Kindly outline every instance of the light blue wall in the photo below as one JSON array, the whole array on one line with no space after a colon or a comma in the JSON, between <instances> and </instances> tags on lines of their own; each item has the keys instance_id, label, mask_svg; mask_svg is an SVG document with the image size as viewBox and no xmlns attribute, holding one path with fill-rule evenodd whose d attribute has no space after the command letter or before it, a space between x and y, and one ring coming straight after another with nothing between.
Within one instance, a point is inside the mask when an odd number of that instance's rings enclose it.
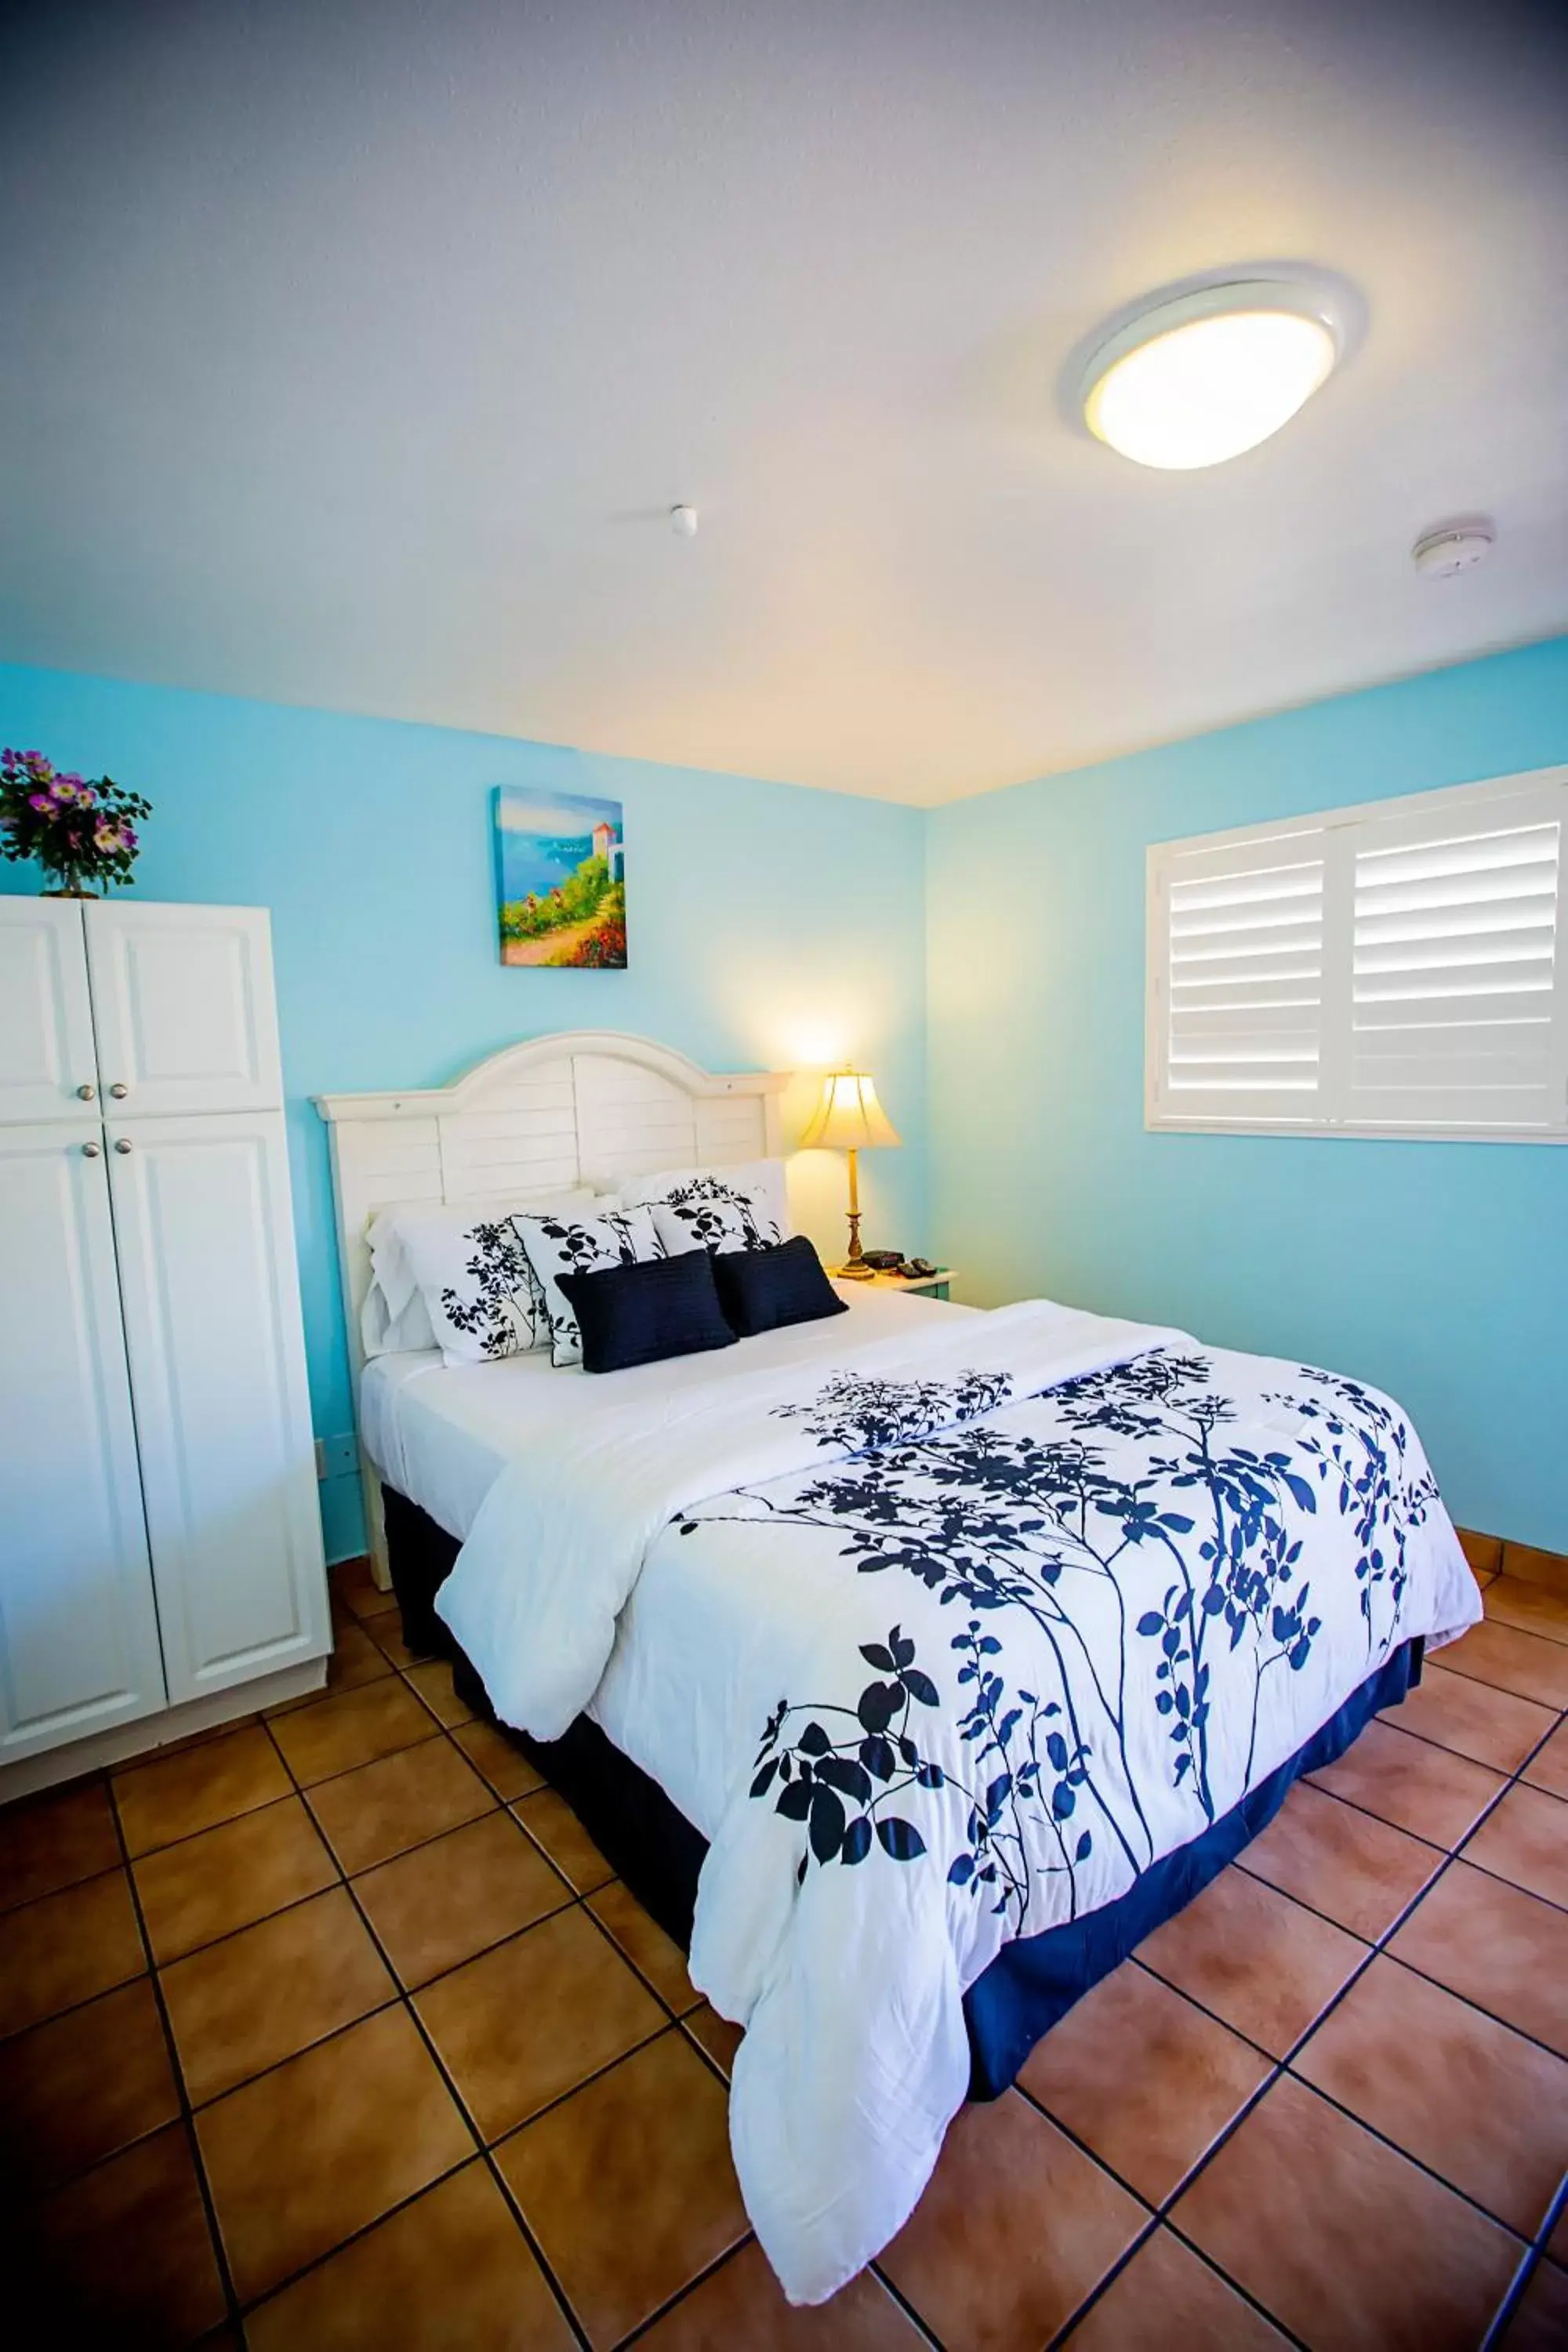
<instances>
[{"instance_id":1,"label":"light blue wall","mask_svg":"<svg viewBox=\"0 0 1568 2352\"><path fill-rule=\"evenodd\" d=\"M1568 1550L1568 1149L1537 1145L1148 1134L1142 1126L1144 851L1150 842L1568 761L1568 637L943 808L928 833L928 1007L932 1115L931 1227L934 1247L964 1269L963 1295L987 1304L1033 1293L1190 1328L1209 1341L1311 1360L1389 1388L1415 1415L1454 1513L1463 1524Z\"/></svg>"},{"instance_id":2,"label":"light blue wall","mask_svg":"<svg viewBox=\"0 0 1568 2352\"><path fill-rule=\"evenodd\" d=\"M1320 1360L1387 1386L1411 1407L1461 1521L1568 1549L1568 1150L1538 1146L1147 1135L1142 1124L1143 850L1149 841L1568 761L1568 638L932 812L501 740L0 667L0 738L146 791L155 803L138 895L268 904L272 913L314 1416L323 1436L352 1427L324 1139L307 1097L317 1091L436 1084L517 1036L588 1024L645 1031L714 1066L805 1066L858 1055L874 1068L907 1147L865 1162L872 1237L934 1249L963 1268L963 1294L984 1304L1037 1292L1193 1328L1210 1339ZM619 796L627 807L632 969L622 974L501 971L492 947L487 792L506 781ZM333 1553L360 1541L354 1484L339 1478L322 1491ZM837 1238L837 1165L817 1171L818 1239ZM0 890L37 887L30 868L0 866Z\"/></svg>"},{"instance_id":3,"label":"light blue wall","mask_svg":"<svg viewBox=\"0 0 1568 2352\"><path fill-rule=\"evenodd\" d=\"M0 666L0 740L144 792L155 804L135 886L138 898L268 905L271 914L313 1413L319 1434L338 1435L353 1426L324 1134L308 1097L318 1092L437 1085L517 1037L574 1026L612 1026L654 1035L713 1068L796 1067L857 1056L871 1067L907 1145L863 1163L875 1231L912 1251L924 1242L923 817L919 812L844 796L457 731L375 721ZM501 970L494 946L489 789L501 782L620 797L626 811L629 968L625 973ZM322 1488L332 1556L360 1548L357 1483L345 1476ZM819 1167L817 1239L842 1250L837 1207L842 1168ZM36 890L35 868L0 865L0 890Z\"/></svg>"}]
</instances>

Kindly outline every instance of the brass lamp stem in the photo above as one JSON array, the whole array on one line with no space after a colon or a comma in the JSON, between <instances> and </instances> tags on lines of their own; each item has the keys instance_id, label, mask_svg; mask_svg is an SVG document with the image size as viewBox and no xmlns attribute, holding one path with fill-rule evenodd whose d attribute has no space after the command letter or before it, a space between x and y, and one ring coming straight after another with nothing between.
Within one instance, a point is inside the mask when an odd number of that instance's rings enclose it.
<instances>
[{"instance_id":1,"label":"brass lamp stem","mask_svg":"<svg viewBox=\"0 0 1568 2352\"><path fill-rule=\"evenodd\" d=\"M848 1204L849 1250L847 1264L857 1265L861 1263L860 1227L860 1213L858 1197L857 1150L849 1147L847 1153L848 1173Z\"/></svg>"}]
</instances>

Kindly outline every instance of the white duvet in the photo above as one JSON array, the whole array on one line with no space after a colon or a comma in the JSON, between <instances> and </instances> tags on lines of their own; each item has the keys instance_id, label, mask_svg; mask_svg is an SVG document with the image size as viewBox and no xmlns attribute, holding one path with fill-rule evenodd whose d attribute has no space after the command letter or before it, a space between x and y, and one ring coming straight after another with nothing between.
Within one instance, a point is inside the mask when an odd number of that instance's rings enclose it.
<instances>
[{"instance_id":1,"label":"white duvet","mask_svg":"<svg viewBox=\"0 0 1568 2352\"><path fill-rule=\"evenodd\" d=\"M855 1317L822 1328L826 1351L748 1370L741 1349L657 1398L637 1397L517 1434L437 1604L506 1721L552 1739L582 1710L641 1727L634 1751L711 1842L699 1892L690 1973L719 2011L746 2028L733 2074L731 2137L756 2231L792 2301L824 2300L875 2254L913 2210L969 2080L962 1996L1009 1937L1037 1934L1122 1895L1143 1868L1195 1836L1289 1756L1404 1640L1453 1638L1479 1614L1479 1596L1412 1430L1378 1392L1283 1362L1203 1349L1185 1336L1032 1303L858 1340Z\"/></svg>"}]
</instances>

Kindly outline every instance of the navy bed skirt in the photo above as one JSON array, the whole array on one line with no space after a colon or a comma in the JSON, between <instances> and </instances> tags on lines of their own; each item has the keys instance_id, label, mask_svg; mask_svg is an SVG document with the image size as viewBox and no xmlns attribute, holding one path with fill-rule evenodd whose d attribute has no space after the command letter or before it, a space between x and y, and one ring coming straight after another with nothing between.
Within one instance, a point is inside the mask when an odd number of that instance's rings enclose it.
<instances>
[{"instance_id":1,"label":"navy bed skirt","mask_svg":"<svg viewBox=\"0 0 1568 2352\"><path fill-rule=\"evenodd\" d=\"M1424 1643L1416 1637L1394 1653L1296 1752L1195 1839L1144 1870L1124 1895L1087 1916L1006 1945L963 1997L971 2054L971 2098L994 2099L1008 2087L1040 2036L1159 1925L1183 1908L1273 1819L1296 1779L1327 1766L1347 1748L1373 1715L1400 1701L1420 1679ZM559 1740L546 1743L499 1726L545 1773L637 1898L684 1949L689 1948L698 1878L708 1843L653 1780L612 1744L596 1724L580 1716ZM496 1721L480 1678L434 1611L434 1597L456 1559L458 1544L417 1507L390 1488L384 1490L389 1559L408 1648L450 1657L458 1693L486 1718Z\"/></svg>"},{"instance_id":2,"label":"navy bed skirt","mask_svg":"<svg viewBox=\"0 0 1568 2352\"><path fill-rule=\"evenodd\" d=\"M1095 1982L1116 1968L1147 1935L1189 1903L1273 1819L1296 1779L1329 1765L1349 1747L1373 1715L1401 1700L1420 1678L1423 1643L1419 1637L1400 1646L1299 1749L1195 1839L1146 1868L1125 1895L1079 1919L1005 1946L963 1999L972 2058L971 2097L994 2098L1009 2086L1037 2042Z\"/></svg>"}]
</instances>

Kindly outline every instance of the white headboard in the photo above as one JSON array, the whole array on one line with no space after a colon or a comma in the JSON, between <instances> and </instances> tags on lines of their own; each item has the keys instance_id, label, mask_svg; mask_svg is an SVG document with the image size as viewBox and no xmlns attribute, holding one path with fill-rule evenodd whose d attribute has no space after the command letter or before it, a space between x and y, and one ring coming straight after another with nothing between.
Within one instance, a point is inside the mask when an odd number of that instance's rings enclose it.
<instances>
[{"instance_id":1,"label":"white headboard","mask_svg":"<svg viewBox=\"0 0 1568 2352\"><path fill-rule=\"evenodd\" d=\"M394 1202L461 1202L464 1199L586 1184L611 1191L630 1176L683 1166L731 1164L780 1152L779 1097L789 1073L710 1074L678 1052L637 1034L582 1029L522 1041L488 1058L449 1087L428 1090L320 1096L314 1105L329 1127L341 1271L351 1360L356 1386L363 1360L359 1322L371 1272L364 1232L375 1211ZM379 1482L362 1458L373 1558L380 1581L386 1578Z\"/></svg>"}]
</instances>

